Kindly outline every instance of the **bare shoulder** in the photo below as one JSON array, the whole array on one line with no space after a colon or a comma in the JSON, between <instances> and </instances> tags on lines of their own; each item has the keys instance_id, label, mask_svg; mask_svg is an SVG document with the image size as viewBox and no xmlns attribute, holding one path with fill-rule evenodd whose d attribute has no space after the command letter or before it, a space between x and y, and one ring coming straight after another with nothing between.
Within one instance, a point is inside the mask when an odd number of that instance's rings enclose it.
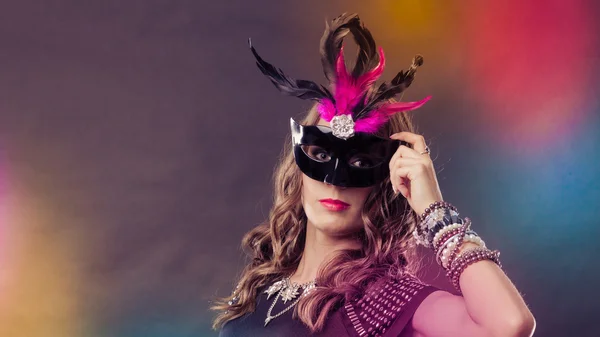
<instances>
[{"instance_id":1,"label":"bare shoulder","mask_svg":"<svg viewBox=\"0 0 600 337\"><path fill-rule=\"evenodd\" d=\"M464 298L443 290L437 290L428 295L421 303L417 309L412 319L411 327L413 331L412 337L435 337L458 336L486 336L486 333L471 318L466 308Z\"/></svg>"}]
</instances>

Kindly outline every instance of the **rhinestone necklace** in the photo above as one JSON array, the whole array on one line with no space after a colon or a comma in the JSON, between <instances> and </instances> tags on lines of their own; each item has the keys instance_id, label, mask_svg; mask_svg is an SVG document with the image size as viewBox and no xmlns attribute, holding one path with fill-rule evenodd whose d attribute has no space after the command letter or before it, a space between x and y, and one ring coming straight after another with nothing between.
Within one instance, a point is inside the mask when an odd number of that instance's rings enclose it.
<instances>
[{"instance_id":1,"label":"rhinestone necklace","mask_svg":"<svg viewBox=\"0 0 600 337\"><path fill-rule=\"evenodd\" d=\"M302 284L291 283L289 276L283 279L276 282L268 288L265 292L267 295L267 301L273 294L277 293L277 294L267 313L267 316L265 320L265 326L272 320L288 311L296 305L302 296L306 296L311 290L315 288L316 284L315 280L310 281ZM271 313L280 296L284 304L288 301L293 301L290 305L277 314L272 316ZM299 296L298 289L303 288L302 294Z\"/></svg>"}]
</instances>

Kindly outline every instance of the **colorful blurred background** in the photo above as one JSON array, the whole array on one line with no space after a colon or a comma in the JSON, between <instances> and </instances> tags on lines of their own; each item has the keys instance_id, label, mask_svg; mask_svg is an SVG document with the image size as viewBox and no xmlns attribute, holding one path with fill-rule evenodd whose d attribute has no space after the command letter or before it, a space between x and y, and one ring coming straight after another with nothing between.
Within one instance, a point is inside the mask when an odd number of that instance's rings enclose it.
<instances>
[{"instance_id":1,"label":"colorful blurred background","mask_svg":"<svg viewBox=\"0 0 600 337\"><path fill-rule=\"evenodd\" d=\"M406 69L417 52L426 58L404 100L415 100L431 94L434 99L413 113L419 132L426 137L432 150L444 198L473 220L473 226L490 247L500 249L505 270L526 299L538 322L537 336L600 336L600 328L594 318L600 313L600 209L600 79L600 5L594 1L484 1L276 1L112 0L91 2L19 0L0 3L0 337L172 337L217 336L209 327L213 314L207 309L214 296L228 295L244 261L239 245L243 234L267 216L271 201L270 175L288 131L289 117L301 114L310 103L280 95L258 71L246 44L248 36L264 57L293 76L324 82L317 49L325 21L345 12L358 12L386 53L388 67L383 77L388 80L400 69ZM445 277L434 264L423 273L426 280L449 290Z\"/></svg>"}]
</instances>

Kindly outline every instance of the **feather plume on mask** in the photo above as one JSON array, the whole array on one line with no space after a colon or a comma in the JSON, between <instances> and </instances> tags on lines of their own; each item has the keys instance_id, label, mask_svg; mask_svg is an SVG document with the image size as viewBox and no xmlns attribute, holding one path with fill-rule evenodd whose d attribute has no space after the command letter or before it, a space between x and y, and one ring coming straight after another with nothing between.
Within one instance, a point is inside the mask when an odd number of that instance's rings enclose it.
<instances>
[{"instance_id":1,"label":"feather plume on mask","mask_svg":"<svg viewBox=\"0 0 600 337\"><path fill-rule=\"evenodd\" d=\"M376 47L376 43L368 29L363 26L357 14L343 14L329 22L321 39L320 47L321 61L324 73L329 82L330 90L311 81L293 79L262 59L250 43L250 47L256 59L259 68L282 93L306 99L319 101L317 108L320 115L325 121L331 122L339 116L350 117L354 122L353 129L358 132L375 133L396 113L417 109L427 102L431 96L417 102L389 102L411 85L417 68L423 64L423 57L417 55L408 71L400 71L389 84L384 82L375 89L375 83L382 74L385 66L384 49ZM358 48L355 65L350 73L345 66L343 40L348 34L352 35Z\"/></svg>"}]
</instances>

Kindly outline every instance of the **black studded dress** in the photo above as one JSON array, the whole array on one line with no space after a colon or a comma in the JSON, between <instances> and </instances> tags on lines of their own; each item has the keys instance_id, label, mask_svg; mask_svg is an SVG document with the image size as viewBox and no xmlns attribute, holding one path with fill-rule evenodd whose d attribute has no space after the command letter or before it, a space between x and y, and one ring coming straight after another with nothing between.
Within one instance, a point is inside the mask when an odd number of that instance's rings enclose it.
<instances>
[{"instance_id":1,"label":"black studded dress","mask_svg":"<svg viewBox=\"0 0 600 337\"><path fill-rule=\"evenodd\" d=\"M255 311L226 323L220 332L219 337L291 337L316 336L355 337L378 336L384 337L391 336L400 336L407 326L416 310L423 300L430 294L440 288L425 284L411 277L405 277L399 280L380 282L369 288L362 297L352 302L343 303L328 319L322 332L311 334L306 326L298 320L292 318L292 309L269 322L267 326L264 325L267 312L274 298L267 300L267 296L264 292L260 293ZM275 315L285 309L289 304L284 305L280 300L273 309L271 315Z\"/></svg>"}]
</instances>

